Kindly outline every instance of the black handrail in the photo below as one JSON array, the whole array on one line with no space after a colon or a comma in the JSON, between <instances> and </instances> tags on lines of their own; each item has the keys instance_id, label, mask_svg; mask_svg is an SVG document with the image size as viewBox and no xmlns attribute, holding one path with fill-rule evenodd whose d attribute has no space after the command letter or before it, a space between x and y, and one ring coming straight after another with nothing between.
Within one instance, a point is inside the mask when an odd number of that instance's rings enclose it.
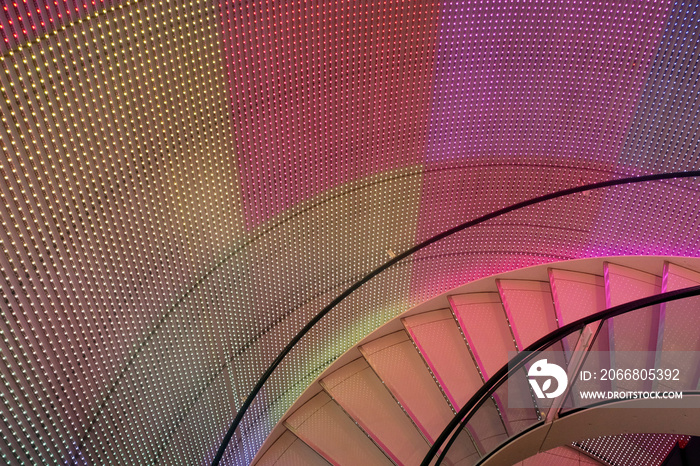
<instances>
[{"instance_id":1,"label":"black handrail","mask_svg":"<svg viewBox=\"0 0 700 466\"><path fill-rule=\"evenodd\" d=\"M662 293L629 302L595 313L559 328L531 344L495 373L470 399L455 415L438 437L424 458L420 466L428 466L431 461L450 435L454 433L438 458L436 465L440 464L452 444L477 409L514 373L530 360L541 355L541 351L561 340L566 336L594 322L607 320L616 316L654 305L700 295L700 285Z\"/></svg>"},{"instance_id":2,"label":"black handrail","mask_svg":"<svg viewBox=\"0 0 700 466\"><path fill-rule=\"evenodd\" d=\"M404 259L434 243L468 228L485 222L489 220L525 207L569 195L613 186L669 179L690 178L700 176L700 170L691 171L664 173L617 179L574 187L526 200L495 211L473 220L463 223L430 238L394 257L352 285L319 312L295 335L262 375L242 405L222 441L211 466L218 466L224 454L226 449L245 413L265 383L286 356L309 330L336 306L352 293L377 275Z\"/></svg>"}]
</instances>

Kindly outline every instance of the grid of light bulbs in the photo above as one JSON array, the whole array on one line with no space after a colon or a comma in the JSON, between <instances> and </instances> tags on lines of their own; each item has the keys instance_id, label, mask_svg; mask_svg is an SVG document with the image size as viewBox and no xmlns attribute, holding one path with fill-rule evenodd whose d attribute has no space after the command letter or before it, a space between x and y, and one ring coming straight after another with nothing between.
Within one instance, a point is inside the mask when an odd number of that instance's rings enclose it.
<instances>
[{"instance_id":1,"label":"grid of light bulbs","mask_svg":"<svg viewBox=\"0 0 700 466\"><path fill-rule=\"evenodd\" d=\"M499 23L507 37L518 38L514 13L528 19L531 28L557 6L542 2L513 10L506 1L475 5L455 2L451 9L427 2L309 2L228 3L175 1L18 1L5 3L0 14L0 91L3 120L0 126L1 253L0 386L0 461L29 464L130 464L191 464L209 461L237 408L267 366L296 331L347 286L397 253L447 228L513 202L563 188L644 171L680 170L697 166L697 18L692 6L624 4L619 15L608 7L613 36L635 22L635 45L610 36L618 48L607 57L604 46L585 58L581 68L605 59L627 73L604 94L583 93L599 109L612 98L611 121L630 121L626 138L619 134L619 153L606 146L600 153L538 152L547 139L522 131L540 100L562 103L556 109L577 111L555 85L527 95L530 84L515 84L504 94L477 106L466 93L456 100L452 84L464 84L471 63L451 38L485 23ZM561 259L610 254L698 254L697 182L684 182L615 189L559 201L512 214L436 245L370 283L320 324L280 368L243 424L244 436L233 441L227 462L249 462L271 427L309 382L346 348L404 309L467 281L503 271ZM555 36L542 35L547 53L525 39L522 51L545 69L559 66ZM478 63L480 75L496 76L502 62L486 53L495 44L487 33L469 49L485 53ZM613 133L600 125L568 135L595 152ZM498 132L493 119L478 120L483 112L498 112L502 105L523 110ZM631 51L647 57L651 75L625 68ZM564 28L566 36L597 31L570 21ZM286 73L290 69L315 78L297 86ZM592 22L602 2L565 8L583 8ZM330 87L318 90L327 101L311 101L309 95L321 81ZM332 125L325 120L326 105L338 109ZM297 25L293 35L277 34L286 25ZM297 147L284 136L304 137ZM456 101L454 110L437 106Z\"/></svg>"}]
</instances>

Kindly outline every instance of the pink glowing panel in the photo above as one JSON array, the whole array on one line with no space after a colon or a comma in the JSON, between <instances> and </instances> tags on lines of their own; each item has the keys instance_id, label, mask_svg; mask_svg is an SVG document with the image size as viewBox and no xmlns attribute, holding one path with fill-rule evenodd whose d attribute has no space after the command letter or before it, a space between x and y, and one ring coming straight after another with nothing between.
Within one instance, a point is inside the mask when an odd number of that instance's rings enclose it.
<instances>
[{"instance_id":1,"label":"pink glowing panel","mask_svg":"<svg viewBox=\"0 0 700 466\"><path fill-rule=\"evenodd\" d=\"M449 400L456 409L461 408L482 385L483 381L477 370L460 331L449 309L445 309L420 314L402 319L404 325L426 361L441 385Z\"/></svg>"},{"instance_id":2,"label":"pink glowing panel","mask_svg":"<svg viewBox=\"0 0 700 466\"><path fill-rule=\"evenodd\" d=\"M373 464L390 466L393 464L365 434L343 410L340 406L329 397L327 393L321 392L288 417L284 423L287 428L332 464L336 465L353 464Z\"/></svg>"},{"instance_id":3,"label":"pink glowing panel","mask_svg":"<svg viewBox=\"0 0 700 466\"><path fill-rule=\"evenodd\" d=\"M408 336L403 330L375 340L360 347L360 350L367 361L431 443L437 438L444 428L452 419L454 415L427 367Z\"/></svg>"},{"instance_id":4,"label":"pink glowing panel","mask_svg":"<svg viewBox=\"0 0 700 466\"><path fill-rule=\"evenodd\" d=\"M223 19L225 34L225 54L230 78L235 144L241 177L241 196L248 226L253 227L299 202L347 181L397 168L418 165L424 160L434 64L434 49L438 4L434 2L405 2L398 0L379 2L336 1L332 2L292 2L268 0L264 2L236 2L227 5Z\"/></svg>"},{"instance_id":5,"label":"pink glowing panel","mask_svg":"<svg viewBox=\"0 0 700 466\"><path fill-rule=\"evenodd\" d=\"M548 282L544 282L525 280L497 280L498 289L518 348L522 350L541 338L557 329L556 317L550 285Z\"/></svg>"},{"instance_id":6,"label":"pink glowing panel","mask_svg":"<svg viewBox=\"0 0 700 466\"><path fill-rule=\"evenodd\" d=\"M611 351L611 367L654 367L654 358L653 353L656 349L659 325L659 306L654 306L616 317L607 321L609 343ZM606 304L608 308L638 299L661 293L661 277L653 274L606 262L604 266L604 271L606 295ZM615 381L612 385L613 389L642 390L651 388L651 380L647 384L643 381ZM635 353L617 354L621 351Z\"/></svg>"},{"instance_id":7,"label":"pink glowing panel","mask_svg":"<svg viewBox=\"0 0 700 466\"><path fill-rule=\"evenodd\" d=\"M289 431L285 431L280 437L265 453L255 464L258 466L273 466L277 464L283 464L289 466L328 466L327 462L312 449Z\"/></svg>"},{"instance_id":8,"label":"pink glowing panel","mask_svg":"<svg viewBox=\"0 0 700 466\"><path fill-rule=\"evenodd\" d=\"M399 464L418 464L428 452L429 446L377 375L362 357L329 374L321 381L321 385L333 398L374 440L392 460Z\"/></svg>"},{"instance_id":9,"label":"pink glowing panel","mask_svg":"<svg viewBox=\"0 0 700 466\"><path fill-rule=\"evenodd\" d=\"M500 154L465 160L459 164L455 162L430 162L426 164L423 184L423 201L419 218L418 239L426 239L448 228L523 200L571 187L609 179L615 164L603 160L588 163L589 169L584 170L565 161L561 165L553 166L551 157L536 155L526 158L511 154ZM531 208L515 217L511 216L489 222L490 226L478 226L479 236L518 237L521 242L526 229L513 231L513 221L526 217L531 229L544 225L562 226L572 223L572 227L567 232L549 231L548 234L564 234L581 242L582 247L587 245L590 238L590 232L584 231L596 224L597 216L574 216L574 212L563 211L560 218L542 217L548 211ZM604 200L604 196L596 191L583 198L585 208L596 210ZM537 238L546 241L548 248L559 254L567 251L567 244L549 244L548 237ZM507 222L508 228L498 225L499 221ZM443 205L451 205L450 209L437 208ZM577 204L581 207L581 198ZM578 220L574 227L573 220Z\"/></svg>"},{"instance_id":10,"label":"pink glowing panel","mask_svg":"<svg viewBox=\"0 0 700 466\"><path fill-rule=\"evenodd\" d=\"M447 297L466 337L473 355L485 379L489 378L498 370L508 362L508 353L516 351L512 335L498 293L474 293L468 294L454 295Z\"/></svg>"}]
</instances>

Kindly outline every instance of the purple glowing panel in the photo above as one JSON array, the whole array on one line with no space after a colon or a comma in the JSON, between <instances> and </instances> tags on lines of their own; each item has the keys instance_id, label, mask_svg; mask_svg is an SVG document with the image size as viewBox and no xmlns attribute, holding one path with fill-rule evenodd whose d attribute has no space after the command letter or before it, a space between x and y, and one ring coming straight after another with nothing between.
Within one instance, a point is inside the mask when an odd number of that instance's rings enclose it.
<instances>
[{"instance_id":1,"label":"purple glowing panel","mask_svg":"<svg viewBox=\"0 0 700 466\"><path fill-rule=\"evenodd\" d=\"M570 187L619 177L616 161L669 11L668 3L613 2L556 2L522 3L492 2L451 2L441 6L432 107L417 236L419 242L460 223L526 199ZM414 297L441 291L446 281L432 270L438 261L446 268L445 274L456 279L474 279L514 267L587 255L605 193L594 193L525 210L464 233L460 239L450 240L417 254L412 279Z\"/></svg>"},{"instance_id":2,"label":"purple glowing panel","mask_svg":"<svg viewBox=\"0 0 700 466\"><path fill-rule=\"evenodd\" d=\"M587 2L577 1L545 2L469 1L455 1L442 4L438 35L437 58L427 156L428 162L466 158L471 156L496 157L514 157L549 156L568 159L606 160L616 156L627 129L629 116L637 101L638 89L643 82L668 10L667 2Z\"/></svg>"},{"instance_id":3,"label":"purple glowing panel","mask_svg":"<svg viewBox=\"0 0 700 466\"><path fill-rule=\"evenodd\" d=\"M237 158L240 165L242 202L248 228L253 227L306 199L342 183L388 170L420 164L424 160L426 131L429 112L434 54L433 47L438 5L427 2L373 1L291 2L269 1L227 5L223 24L230 24L226 55L231 84Z\"/></svg>"},{"instance_id":4,"label":"purple glowing panel","mask_svg":"<svg viewBox=\"0 0 700 466\"><path fill-rule=\"evenodd\" d=\"M617 161L619 171L627 173L655 173L697 169L700 164L699 152L700 144L700 103L698 89L700 61L697 50L700 43L700 17L697 4L690 2L674 4L665 26L627 135ZM600 213L588 254L594 255L649 254L694 256L700 254L700 223L697 219L697 192L700 188L697 180L686 180L681 182L655 183L649 186L631 186L608 192Z\"/></svg>"},{"instance_id":5,"label":"purple glowing panel","mask_svg":"<svg viewBox=\"0 0 700 466\"><path fill-rule=\"evenodd\" d=\"M698 51L700 44L700 12L697 2L676 2L669 13L667 23L663 29L658 48L654 56L636 109L618 161L621 165L650 172L689 170L697 169L699 163L700 133L696 130L700 124L700 101L698 89L700 62Z\"/></svg>"}]
</instances>

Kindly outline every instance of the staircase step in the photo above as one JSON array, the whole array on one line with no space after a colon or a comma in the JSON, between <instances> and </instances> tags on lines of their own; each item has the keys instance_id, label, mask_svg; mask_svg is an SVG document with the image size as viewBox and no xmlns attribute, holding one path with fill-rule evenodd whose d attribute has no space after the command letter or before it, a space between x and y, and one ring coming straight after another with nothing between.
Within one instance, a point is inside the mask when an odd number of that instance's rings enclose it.
<instances>
[{"instance_id":1,"label":"staircase step","mask_svg":"<svg viewBox=\"0 0 700 466\"><path fill-rule=\"evenodd\" d=\"M467 424L466 427L476 444L478 449L482 456L490 452L508 438L505 427L497 409L496 404L492 399L488 399L483 405L479 407ZM462 432L461 436L467 435Z\"/></svg>"},{"instance_id":2,"label":"staircase step","mask_svg":"<svg viewBox=\"0 0 700 466\"><path fill-rule=\"evenodd\" d=\"M435 311L427 312L402 319L404 326L415 343L455 409L459 410L484 383L469 352L463 337L449 309L443 309Z\"/></svg>"},{"instance_id":3,"label":"staircase step","mask_svg":"<svg viewBox=\"0 0 700 466\"><path fill-rule=\"evenodd\" d=\"M605 284L604 277L585 273L556 269L549 269L550 284L559 326L561 327L587 316L605 309Z\"/></svg>"},{"instance_id":4,"label":"staircase step","mask_svg":"<svg viewBox=\"0 0 700 466\"><path fill-rule=\"evenodd\" d=\"M515 355L516 348L499 293L473 293L447 296L449 301L466 338L473 356L483 376L487 380L500 369L507 364L510 358ZM534 403L529 397L528 384L524 374L516 374L508 383L516 394L515 385L524 390L523 394L529 399L519 401L529 402L533 408L510 408L506 398L508 390L501 390L498 394L494 394L493 398L499 410L508 433L512 434L520 431L523 425L531 425L533 421L537 419Z\"/></svg>"},{"instance_id":5,"label":"staircase step","mask_svg":"<svg viewBox=\"0 0 700 466\"><path fill-rule=\"evenodd\" d=\"M684 288L700 285L700 272L688 269L669 262L665 262L664 267L662 288L663 292L672 291Z\"/></svg>"},{"instance_id":6,"label":"staircase step","mask_svg":"<svg viewBox=\"0 0 700 466\"><path fill-rule=\"evenodd\" d=\"M458 435L454 442L452 447L447 451L446 458L453 464L475 464L482 457L489 453L508 438L505 428L493 399L489 398L476 410L464 428ZM478 451L468 454L453 454L452 450L455 445L465 445L469 445L473 444L477 446Z\"/></svg>"},{"instance_id":7,"label":"staircase step","mask_svg":"<svg viewBox=\"0 0 700 466\"><path fill-rule=\"evenodd\" d=\"M501 301L499 293L471 293L465 294L448 296L448 300L466 338L472 353L485 380L489 379L492 375L507 363L509 359L509 352L514 353L516 349Z\"/></svg>"},{"instance_id":8,"label":"staircase step","mask_svg":"<svg viewBox=\"0 0 700 466\"><path fill-rule=\"evenodd\" d=\"M414 422L432 444L452 418L454 414L436 382L406 332L402 330L377 339L360 347L361 352L374 370L412 418ZM476 464L480 457L472 441L456 443L451 447L446 457L446 464L465 466Z\"/></svg>"},{"instance_id":9,"label":"staircase step","mask_svg":"<svg viewBox=\"0 0 700 466\"><path fill-rule=\"evenodd\" d=\"M605 325L607 326L612 368L631 368L654 367L654 352L657 346L657 342L659 326L659 306L653 306L609 319ZM635 300L661 293L662 278L656 275L611 263L604 262L604 270L606 297L606 307L609 308ZM613 390L651 390L651 381L638 380L620 381L614 380L611 385Z\"/></svg>"},{"instance_id":10,"label":"staircase step","mask_svg":"<svg viewBox=\"0 0 700 466\"><path fill-rule=\"evenodd\" d=\"M660 304L660 320L657 353L656 368L677 368L683 376L681 382L665 381L654 385L654 389L676 390L681 389L697 389L700 384L700 360L691 353L700 351L700 334L697 330L700 326L700 313L696 312L700 304L700 298L689 298ZM692 270L667 262L664 267L662 290L665 292L700 285L700 272ZM673 353L679 351L689 352L682 357Z\"/></svg>"},{"instance_id":11,"label":"staircase step","mask_svg":"<svg viewBox=\"0 0 700 466\"><path fill-rule=\"evenodd\" d=\"M459 438L455 441L447 452L444 459L443 464L451 466L473 466L477 464L481 457L481 456L474 445L474 443L469 434L462 433Z\"/></svg>"},{"instance_id":12,"label":"staircase step","mask_svg":"<svg viewBox=\"0 0 700 466\"><path fill-rule=\"evenodd\" d=\"M603 276L558 269L548 269L549 277L558 323L560 327L576 321L582 318L606 309L605 296L605 281ZM596 352L586 358L586 365L593 371L600 373L601 369L611 369L611 361L608 355L609 349L609 339L607 325L603 325L591 347L591 351ZM561 340L563 350L566 354L567 362L570 358L575 343L568 338ZM597 389L610 390L610 381L598 381Z\"/></svg>"},{"instance_id":13,"label":"staircase step","mask_svg":"<svg viewBox=\"0 0 700 466\"><path fill-rule=\"evenodd\" d=\"M353 421L343 410L327 393L321 392L308 401L285 420L284 425L305 443L334 465L355 465L359 464L392 466L392 462Z\"/></svg>"},{"instance_id":14,"label":"staircase step","mask_svg":"<svg viewBox=\"0 0 700 466\"><path fill-rule=\"evenodd\" d=\"M286 430L280 437L264 454L255 464L258 466L273 466L277 464L281 465L298 466L328 466L329 463L319 455L290 431Z\"/></svg>"},{"instance_id":15,"label":"staircase step","mask_svg":"<svg viewBox=\"0 0 700 466\"><path fill-rule=\"evenodd\" d=\"M657 275L608 262L604 262L604 272L606 291L606 306L609 308L635 300L661 293L662 278Z\"/></svg>"},{"instance_id":16,"label":"staircase step","mask_svg":"<svg viewBox=\"0 0 700 466\"><path fill-rule=\"evenodd\" d=\"M363 429L388 456L398 464L419 464L429 449L429 445L391 394L364 358L358 358L323 378L320 384L345 411Z\"/></svg>"},{"instance_id":17,"label":"staircase step","mask_svg":"<svg viewBox=\"0 0 700 466\"><path fill-rule=\"evenodd\" d=\"M549 282L522 280L497 280L496 282L518 349L522 350L541 338L557 329L557 323L552 294Z\"/></svg>"},{"instance_id":18,"label":"staircase step","mask_svg":"<svg viewBox=\"0 0 700 466\"><path fill-rule=\"evenodd\" d=\"M373 369L410 416L421 431L432 444L439 435L452 418L454 414L436 382L406 332L402 330L379 338L360 347L360 351Z\"/></svg>"},{"instance_id":19,"label":"staircase step","mask_svg":"<svg viewBox=\"0 0 700 466\"><path fill-rule=\"evenodd\" d=\"M601 463L581 452L567 446L562 446L543 452L537 454L523 461L517 463L512 466L602 466L603 463Z\"/></svg>"}]
</instances>

